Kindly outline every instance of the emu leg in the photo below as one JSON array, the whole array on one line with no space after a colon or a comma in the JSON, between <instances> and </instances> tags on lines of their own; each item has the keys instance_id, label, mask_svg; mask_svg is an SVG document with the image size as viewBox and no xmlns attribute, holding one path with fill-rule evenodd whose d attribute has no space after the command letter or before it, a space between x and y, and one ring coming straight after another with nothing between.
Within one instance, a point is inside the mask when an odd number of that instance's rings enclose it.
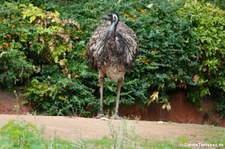
<instances>
[{"instance_id":1,"label":"emu leg","mask_svg":"<svg viewBox=\"0 0 225 149\"><path fill-rule=\"evenodd\" d=\"M122 85L123 81L123 79L119 79L117 85L117 91L116 104L115 113L113 117L111 118L116 119L121 119L119 116L119 109L120 95Z\"/></svg>"},{"instance_id":2,"label":"emu leg","mask_svg":"<svg viewBox=\"0 0 225 149\"><path fill-rule=\"evenodd\" d=\"M104 80L104 75L100 70L99 72L99 77L100 91L100 110L96 118L100 118L104 117L103 106L103 94Z\"/></svg>"}]
</instances>

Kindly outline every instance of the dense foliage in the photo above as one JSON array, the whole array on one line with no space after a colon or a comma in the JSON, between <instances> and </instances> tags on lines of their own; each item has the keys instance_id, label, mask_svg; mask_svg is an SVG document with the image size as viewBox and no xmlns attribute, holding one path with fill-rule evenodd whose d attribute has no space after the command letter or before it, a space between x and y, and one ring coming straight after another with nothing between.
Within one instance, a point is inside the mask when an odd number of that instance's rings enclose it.
<instances>
[{"instance_id":1,"label":"dense foliage","mask_svg":"<svg viewBox=\"0 0 225 149\"><path fill-rule=\"evenodd\" d=\"M28 5L22 4L7 3L7 2L1 5L0 16L0 20L1 24L0 29L1 40L0 38L1 66L1 76L0 85L4 87L10 87L14 84L28 78L35 70L40 68L34 66L38 66L42 64L55 62L56 63L63 63L63 60L59 61L60 57L67 51L70 51L72 47L70 42L69 35L66 34L63 26L67 24L66 20L64 21L60 20L58 12L48 12L41 9L31 4Z\"/></svg>"},{"instance_id":2,"label":"dense foliage","mask_svg":"<svg viewBox=\"0 0 225 149\"><path fill-rule=\"evenodd\" d=\"M195 71L197 79L197 83L196 87L192 88L190 93L191 99L195 101L199 99L199 96L203 97L210 94L219 99L222 103L224 102L225 82L225 67L224 63L225 55L225 12L219 9L215 6L210 4L203 4L195 2L190 3L190 0L188 4L187 2L181 10L180 9L182 19L186 15L187 19L192 25L193 34L195 35L198 53L199 68ZM225 105L221 106L221 104L218 109L220 111L224 111Z\"/></svg>"},{"instance_id":3,"label":"dense foliage","mask_svg":"<svg viewBox=\"0 0 225 149\"><path fill-rule=\"evenodd\" d=\"M107 0L93 1L86 1L30 1L34 4L25 4L29 0L24 0L24 4L12 3L5 3L0 6L0 36L1 34L0 43L0 66L1 74L0 85L3 87L11 87L19 82L27 85L26 89L27 101L33 104L35 110L41 111L51 115L71 115L78 114L86 116L97 112L99 94L98 89L98 81L97 72L88 68L85 55L85 45L92 32L101 22L99 18L109 11L114 11L119 12L122 21L132 28L137 34L140 44L139 55L133 67L127 72L122 90L121 100L121 104L132 104L137 103L146 104L154 101L158 101L165 104L164 108L170 109L169 100L170 92L178 88L185 88L189 92L189 96L192 101L198 101L200 97L217 92L223 104L224 102L224 70L224 23L225 17L223 11L211 4L205 4L188 0L184 2L168 0L162 1L132 1L134 0L112 2ZM106 79L105 83L104 98L104 104L111 110L115 103L115 99L116 83ZM225 111L225 106L220 103L219 111Z\"/></svg>"}]
</instances>

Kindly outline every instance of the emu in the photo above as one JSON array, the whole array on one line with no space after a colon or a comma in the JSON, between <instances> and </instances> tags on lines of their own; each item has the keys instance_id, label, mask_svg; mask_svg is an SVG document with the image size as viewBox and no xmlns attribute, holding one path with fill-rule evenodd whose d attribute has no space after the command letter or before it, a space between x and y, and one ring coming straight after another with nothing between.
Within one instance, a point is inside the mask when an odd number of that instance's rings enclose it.
<instances>
[{"instance_id":1,"label":"emu","mask_svg":"<svg viewBox=\"0 0 225 149\"><path fill-rule=\"evenodd\" d=\"M119 20L119 14L110 12L101 18L105 20L100 26L96 28L89 40L86 47L87 53L87 61L91 67L97 69L99 73L100 95L100 110L96 118L104 117L103 106L103 93L104 79L105 75L111 79L117 81L117 88L116 105L114 114L113 119L120 119L119 114L119 107L120 95L121 89L125 74L128 68L132 66L138 52L138 41L137 37L132 29L125 24Z\"/></svg>"}]
</instances>

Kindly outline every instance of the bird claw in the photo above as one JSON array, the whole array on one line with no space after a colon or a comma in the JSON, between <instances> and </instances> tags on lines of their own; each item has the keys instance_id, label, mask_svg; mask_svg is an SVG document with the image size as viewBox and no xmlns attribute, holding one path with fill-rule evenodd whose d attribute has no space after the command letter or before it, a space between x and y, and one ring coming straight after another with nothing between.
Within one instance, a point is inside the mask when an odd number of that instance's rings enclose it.
<instances>
[{"instance_id":1,"label":"bird claw","mask_svg":"<svg viewBox=\"0 0 225 149\"><path fill-rule=\"evenodd\" d=\"M100 115L99 113L96 117L97 119L101 119L101 118L105 117L105 115L100 113Z\"/></svg>"},{"instance_id":2,"label":"bird claw","mask_svg":"<svg viewBox=\"0 0 225 149\"><path fill-rule=\"evenodd\" d=\"M111 118L115 120L121 120L123 118L116 114L111 117Z\"/></svg>"}]
</instances>

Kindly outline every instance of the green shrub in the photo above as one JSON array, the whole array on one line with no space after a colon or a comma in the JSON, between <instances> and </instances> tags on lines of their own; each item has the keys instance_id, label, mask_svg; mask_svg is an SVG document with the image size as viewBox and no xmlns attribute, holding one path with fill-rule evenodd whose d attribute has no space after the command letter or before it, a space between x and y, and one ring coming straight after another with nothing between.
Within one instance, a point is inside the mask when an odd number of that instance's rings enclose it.
<instances>
[{"instance_id":1,"label":"green shrub","mask_svg":"<svg viewBox=\"0 0 225 149\"><path fill-rule=\"evenodd\" d=\"M0 60L1 58L0 68L1 72L0 73L1 77L0 84L1 86L10 88L18 81L22 81L29 77L33 74L35 70L34 68L40 65L48 63L60 63L60 61L66 53L71 50L72 46L69 36L64 29L64 25L71 24L74 22L68 23L68 20L60 20L58 12L49 12L41 9L30 4L27 5L23 4L12 3L4 2L0 7Z\"/></svg>"},{"instance_id":2,"label":"green shrub","mask_svg":"<svg viewBox=\"0 0 225 149\"><path fill-rule=\"evenodd\" d=\"M160 102L161 101L167 104L168 100L169 92L177 88L185 88L188 86L193 85L192 76L194 71L198 65L197 60L197 53L195 49L195 41L193 37L192 30L189 22L185 19L176 17L176 13L180 7L179 3L172 3L168 1L163 1L159 2L153 2L151 8L145 7L148 3L143 6L138 8L136 12L126 12L132 16L136 16L137 19L132 23L138 35L140 42L140 55L137 61L139 67L135 67L136 70L135 75L140 78L145 79L149 86L148 89L151 93L158 92L159 97L155 96L154 95L150 97L152 101L158 98Z\"/></svg>"},{"instance_id":3,"label":"green shrub","mask_svg":"<svg viewBox=\"0 0 225 149\"><path fill-rule=\"evenodd\" d=\"M52 115L76 115L87 116L91 114L96 108L96 103L92 94L93 90L84 85L81 79L77 76L69 78L57 71L60 70L55 66L50 66L45 66L43 69L44 72L49 71L48 74L42 74L42 78L40 77L32 80L30 86L27 90L25 94L28 98L28 102L32 104L34 108L33 111L38 111L43 114ZM70 75L76 75L75 73ZM55 72L52 71L55 69ZM48 78L43 78L46 77Z\"/></svg>"},{"instance_id":4,"label":"green shrub","mask_svg":"<svg viewBox=\"0 0 225 149\"><path fill-rule=\"evenodd\" d=\"M25 81L22 79L26 79L30 77L33 72L34 69L32 63L26 60L26 58L23 52L13 49L9 49L9 50L2 52L0 56L0 78L0 87L13 87L18 81L23 82Z\"/></svg>"},{"instance_id":5,"label":"green shrub","mask_svg":"<svg viewBox=\"0 0 225 149\"><path fill-rule=\"evenodd\" d=\"M216 109L224 119L225 115L225 93L221 90L213 90L213 92L212 93L215 98L218 99L217 104L215 106Z\"/></svg>"},{"instance_id":6,"label":"green shrub","mask_svg":"<svg viewBox=\"0 0 225 149\"><path fill-rule=\"evenodd\" d=\"M216 96L211 93L216 92L221 92L223 95L225 91L224 85L225 87L225 78L224 80L225 72L225 67L224 63L225 55L225 23L224 25L225 19L225 12L220 9L214 5L209 3L205 4L200 2L194 2L190 0L187 0L182 9L180 9L180 17L186 17L188 21L192 24L192 28L194 36L196 40L198 55L198 60L200 64L199 68L194 72L197 77L197 86L191 89L189 96L195 101L199 99L199 97L203 97L209 95ZM220 98L224 96L220 96Z\"/></svg>"}]
</instances>

